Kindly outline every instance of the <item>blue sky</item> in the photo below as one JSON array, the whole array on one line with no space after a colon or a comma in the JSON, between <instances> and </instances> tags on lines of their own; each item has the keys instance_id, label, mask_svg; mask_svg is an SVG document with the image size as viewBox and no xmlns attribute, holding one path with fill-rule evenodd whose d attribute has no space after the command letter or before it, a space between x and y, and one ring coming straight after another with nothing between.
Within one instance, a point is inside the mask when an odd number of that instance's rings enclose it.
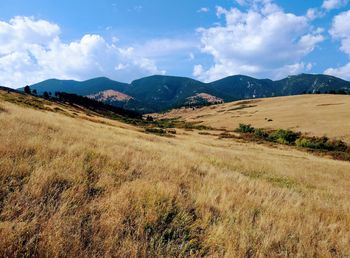
<instances>
[{"instance_id":1,"label":"blue sky","mask_svg":"<svg viewBox=\"0 0 350 258\"><path fill-rule=\"evenodd\" d=\"M2 0L0 4L0 85L16 87L50 78L83 80L98 76L105 76L118 80L128 82L143 76L162 74L186 76L209 82L232 74L244 74L260 78L278 79L288 75L302 73L327 73L350 80L350 14L348 0L281 1L263 0L221 0L217 1L201 0L127 0L59 0Z\"/></svg>"}]
</instances>

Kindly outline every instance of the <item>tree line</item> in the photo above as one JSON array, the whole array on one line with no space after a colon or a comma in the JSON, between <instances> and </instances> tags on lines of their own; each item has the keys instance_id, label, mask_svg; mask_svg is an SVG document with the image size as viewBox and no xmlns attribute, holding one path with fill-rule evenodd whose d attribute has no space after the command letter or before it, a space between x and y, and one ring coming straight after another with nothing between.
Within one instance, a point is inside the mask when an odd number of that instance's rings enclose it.
<instances>
[{"instance_id":1,"label":"tree line","mask_svg":"<svg viewBox=\"0 0 350 258\"><path fill-rule=\"evenodd\" d=\"M75 94L72 94L64 92L55 92L54 95L50 92L44 91L42 97L46 99L50 99L61 102L65 103L69 103L71 105L76 105L101 113L113 112L115 114L129 118L140 119L143 117L140 113L122 108L113 106L93 99ZM37 90L31 90L29 86L25 86L23 91L27 94L38 95Z\"/></svg>"}]
</instances>

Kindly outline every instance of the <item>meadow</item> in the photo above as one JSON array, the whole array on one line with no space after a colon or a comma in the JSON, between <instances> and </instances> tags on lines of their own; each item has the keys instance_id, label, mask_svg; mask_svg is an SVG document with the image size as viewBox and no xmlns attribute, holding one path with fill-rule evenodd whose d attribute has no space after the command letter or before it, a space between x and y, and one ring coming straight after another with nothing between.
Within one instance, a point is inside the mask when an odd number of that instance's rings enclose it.
<instances>
[{"instance_id":1,"label":"meadow","mask_svg":"<svg viewBox=\"0 0 350 258\"><path fill-rule=\"evenodd\" d=\"M181 118L190 122L200 122L204 125L227 130L234 130L240 123L247 124L251 124L255 127L260 128L277 129L281 128L295 131L299 131L309 135L321 137L325 135L329 137L338 139L350 142L350 96L346 95L316 94L309 94L305 95L247 100L233 102L196 109L189 108L175 109L163 114L154 115L159 118Z\"/></svg>"},{"instance_id":2,"label":"meadow","mask_svg":"<svg viewBox=\"0 0 350 258\"><path fill-rule=\"evenodd\" d=\"M196 130L177 129L174 137L164 137L147 133L141 128L97 116L83 110L46 101L37 106L18 104L9 96L2 92L0 96L0 257L7 257L219 257L350 257L350 163L313 155L287 146L268 146L254 143L222 138ZM343 120L345 125L350 120ZM337 106L326 106L330 109Z\"/></svg>"}]
</instances>

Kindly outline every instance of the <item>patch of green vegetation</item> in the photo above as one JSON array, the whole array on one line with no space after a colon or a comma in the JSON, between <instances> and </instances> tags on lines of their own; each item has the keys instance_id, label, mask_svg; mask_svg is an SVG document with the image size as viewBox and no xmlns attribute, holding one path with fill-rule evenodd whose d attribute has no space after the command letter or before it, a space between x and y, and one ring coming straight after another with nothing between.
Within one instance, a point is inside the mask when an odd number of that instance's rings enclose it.
<instances>
[{"instance_id":1,"label":"patch of green vegetation","mask_svg":"<svg viewBox=\"0 0 350 258\"><path fill-rule=\"evenodd\" d=\"M314 137L302 137L296 140L296 146L306 148L314 149L319 150L338 151L342 152L347 151L348 147L343 141L339 140L331 140L327 137L320 137L322 138Z\"/></svg>"},{"instance_id":2,"label":"patch of green vegetation","mask_svg":"<svg viewBox=\"0 0 350 258\"><path fill-rule=\"evenodd\" d=\"M258 128L254 130L254 133L256 137L263 139L268 139L269 135L264 129Z\"/></svg>"},{"instance_id":3,"label":"patch of green vegetation","mask_svg":"<svg viewBox=\"0 0 350 258\"><path fill-rule=\"evenodd\" d=\"M235 132L244 133L254 133L255 129L254 127L253 127L249 124L239 124L239 127L235 129Z\"/></svg>"},{"instance_id":4,"label":"patch of green vegetation","mask_svg":"<svg viewBox=\"0 0 350 258\"><path fill-rule=\"evenodd\" d=\"M294 144L296 140L300 137L300 133L296 133L290 130L279 129L275 131L271 132L268 138L271 141L276 142L281 144L290 145Z\"/></svg>"},{"instance_id":5,"label":"patch of green vegetation","mask_svg":"<svg viewBox=\"0 0 350 258\"><path fill-rule=\"evenodd\" d=\"M350 147L344 142L340 140L332 140L326 137L308 137L303 135L299 132L294 132L290 130L281 129L268 131L261 128L255 128L248 124L240 124L238 128L236 128L235 132L239 132L244 139L254 141L260 140L273 142L276 143L304 148L322 153L326 153L330 155L335 159L344 160L350 161Z\"/></svg>"}]
</instances>

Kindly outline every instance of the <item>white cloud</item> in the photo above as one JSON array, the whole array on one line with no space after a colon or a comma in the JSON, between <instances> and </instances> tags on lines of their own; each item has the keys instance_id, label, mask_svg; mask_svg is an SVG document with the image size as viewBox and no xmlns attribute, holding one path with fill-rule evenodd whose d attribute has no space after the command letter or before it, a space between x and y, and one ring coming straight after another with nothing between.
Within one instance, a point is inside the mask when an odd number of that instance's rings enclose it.
<instances>
[{"instance_id":1,"label":"white cloud","mask_svg":"<svg viewBox=\"0 0 350 258\"><path fill-rule=\"evenodd\" d=\"M295 74L307 70L308 65L302 61L305 56L312 52L318 43L324 40L321 29L313 29L309 23L309 19L305 16L300 16L290 13L286 13L271 1L267 0L261 0L257 1L252 1L250 9L244 12L236 8L228 10L218 6L217 13L218 16L224 16L226 22L224 26L216 26L205 29L202 28L198 30L201 35L202 52L212 55L215 64L206 70L200 65L195 66L193 74L198 78L206 81L210 81L234 74L245 74L260 77L271 77L276 79L291 74Z\"/></svg>"},{"instance_id":2,"label":"white cloud","mask_svg":"<svg viewBox=\"0 0 350 258\"><path fill-rule=\"evenodd\" d=\"M50 78L73 79L81 80L91 78L97 76L107 76L113 79L124 81L129 81L138 77L153 74L161 74L165 72L158 69L154 61L140 54L136 49L131 47L125 48L116 45L117 39L110 43L100 36L87 34L79 40L67 43L62 42L60 38L60 29L58 25L44 20L37 20L31 17L15 17L8 22L0 21L0 84L12 87L17 87L33 83Z\"/></svg>"},{"instance_id":3,"label":"white cloud","mask_svg":"<svg viewBox=\"0 0 350 258\"><path fill-rule=\"evenodd\" d=\"M345 65L341 67L337 68L328 68L324 73L328 75L336 76L337 77L346 79L350 79L350 62Z\"/></svg>"},{"instance_id":4,"label":"white cloud","mask_svg":"<svg viewBox=\"0 0 350 258\"><path fill-rule=\"evenodd\" d=\"M350 11L348 11L340 14L334 17L330 33L333 39L338 40L340 40L341 45L339 49L350 57L350 22L349 24L350 18ZM343 66L344 67L334 68L329 68L324 72L328 74L341 77L346 79L350 79L350 61L349 63Z\"/></svg>"},{"instance_id":5,"label":"white cloud","mask_svg":"<svg viewBox=\"0 0 350 258\"><path fill-rule=\"evenodd\" d=\"M348 0L324 0L322 5L322 9L323 8L329 11L329 10L336 9L346 6L348 4Z\"/></svg>"},{"instance_id":6,"label":"white cloud","mask_svg":"<svg viewBox=\"0 0 350 258\"><path fill-rule=\"evenodd\" d=\"M315 20L315 19L323 17L325 14L325 13L316 8L311 8L307 10L306 17L310 20Z\"/></svg>"},{"instance_id":7,"label":"white cloud","mask_svg":"<svg viewBox=\"0 0 350 258\"><path fill-rule=\"evenodd\" d=\"M207 13L211 10L210 9L206 7L203 7L198 10L196 11L199 13Z\"/></svg>"},{"instance_id":8,"label":"white cloud","mask_svg":"<svg viewBox=\"0 0 350 258\"><path fill-rule=\"evenodd\" d=\"M341 42L341 50L350 56L350 11L348 11L340 14L334 17L331 30L330 29L330 33L334 39L339 39Z\"/></svg>"}]
</instances>

